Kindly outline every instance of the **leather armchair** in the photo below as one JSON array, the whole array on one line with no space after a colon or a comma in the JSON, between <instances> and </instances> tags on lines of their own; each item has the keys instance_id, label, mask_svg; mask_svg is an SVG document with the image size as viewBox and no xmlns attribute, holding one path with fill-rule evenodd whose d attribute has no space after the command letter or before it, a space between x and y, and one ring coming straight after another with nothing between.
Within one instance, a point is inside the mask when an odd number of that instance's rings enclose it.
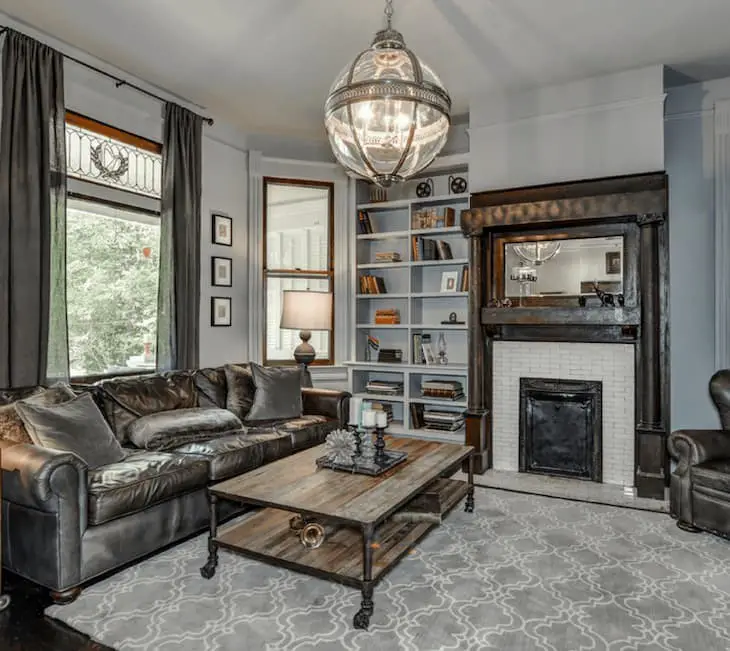
<instances>
[{"instance_id":1,"label":"leather armchair","mask_svg":"<svg viewBox=\"0 0 730 651\"><path fill-rule=\"evenodd\" d=\"M678 526L685 530L695 532L703 530L730 538L730 369L725 369L714 374L710 381L710 393L720 415L721 429L713 430L681 430L671 433L668 442L668 451L677 464L671 476L670 497L670 513L677 521Z\"/></svg>"}]
</instances>

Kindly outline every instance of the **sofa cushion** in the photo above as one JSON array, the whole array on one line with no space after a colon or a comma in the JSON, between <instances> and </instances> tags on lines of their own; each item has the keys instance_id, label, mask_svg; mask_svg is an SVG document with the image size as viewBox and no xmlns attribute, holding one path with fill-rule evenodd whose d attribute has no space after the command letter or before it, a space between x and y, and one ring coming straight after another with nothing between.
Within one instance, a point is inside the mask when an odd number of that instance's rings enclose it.
<instances>
[{"instance_id":1,"label":"sofa cushion","mask_svg":"<svg viewBox=\"0 0 730 651\"><path fill-rule=\"evenodd\" d=\"M227 398L227 384L225 370L222 366L215 368L207 368L196 370L193 375L193 379L197 394L197 406L202 407L213 407L225 409Z\"/></svg>"},{"instance_id":2,"label":"sofa cushion","mask_svg":"<svg viewBox=\"0 0 730 651\"><path fill-rule=\"evenodd\" d=\"M127 436L136 447L151 450L168 450L184 444L207 439L240 430L243 424L235 415L226 409L210 408L189 408L148 414L132 422L127 428Z\"/></svg>"},{"instance_id":3,"label":"sofa cushion","mask_svg":"<svg viewBox=\"0 0 730 651\"><path fill-rule=\"evenodd\" d=\"M695 487L706 488L727 493L730 500L730 459L722 459L703 462L691 467L691 474L692 482Z\"/></svg>"},{"instance_id":4,"label":"sofa cushion","mask_svg":"<svg viewBox=\"0 0 730 651\"><path fill-rule=\"evenodd\" d=\"M246 422L268 421L296 418L302 416L302 395L301 390L302 372L300 367L264 367L252 362L251 367L255 389L254 401L246 418Z\"/></svg>"},{"instance_id":5,"label":"sofa cushion","mask_svg":"<svg viewBox=\"0 0 730 651\"><path fill-rule=\"evenodd\" d=\"M227 387L226 400L226 408L231 411L242 420L246 418L250 410L254 400L255 390L250 364L228 364L224 366Z\"/></svg>"},{"instance_id":6,"label":"sofa cushion","mask_svg":"<svg viewBox=\"0 0 730 651\"><path fill-rule=\"evenodd\" d=\"M299 418L286 421L282 423L278 423L274 427L277 432L288 434L291 438L293 450L296 451L319 444L324 443L326 436L331 432L338 429L339 425L338 421L323 416L313 415L304 415Z\"/></svg>"},{"instance_id":7,"label":"sofa cushion","mask_svg":"<svg viewBox=\"0 0 730 651\"><path fill-rule=\"evenodd\" d=\"M88 520L90 525L96 525L140 511L171 498L205 486L207 481L208 470L206 461L195 457L158 452L134 451L121 461L89 472L88 485Z\"/></svg>"},{"instance_id":8,"label":"sofa cushion","mask_svg":"<svg viewBox=\"0 0 730 651\"><path fill-rule=\"evenodd\" d=\"M255 428L241 433L186 445L176 448L174 453L208 459L210 480L219 481L254 469L264 464L290 455L293 451L291 435L285 432L278 432L271 428Z\"/></svg>"},{"instance_id":9,"label":"sofa cushion","mask_svg":"<svg viewBox=\"0 0 730 651\"><path fill-rule=\"evenodd\" d=\"M147 376L139 376L132 378L117 378L99 381L95 386L100 390L105 415L114 433L123 445L128 441L126 430L130 423L143 415L165 411L197 407L197 396L191 372L175 371L169 373Z\"/></svg>"},{"instance_id":10,"label":"sofa cushion","mask_svg":"<svg viewBox=\"0 0 730 651\"><path fill-rule=\"evenodd\" d=\"M22 420L15 407L15 401L23 399L33 404L45 406L63 403L74 398L75 394L68 386L59 383L47 389L36 387L14 390L3 390L2 395L2 401L8 400L10 404L3 404L0 408L0 438L15 443L32 443L32 439L28 433Z\"/></svg>"},{"instance_id":11,"label":"sofa cushion","mask_svg":"<svg viewBox=\"0 0 730 651\"><path fill-rule=\"evenodd\" d=\"M18 413L22 419L33 442L42 447L71 452L84 461L91 470L123 459L125 454L90 394L85 393L71 400L59 404L46 406L35 404L30 400L18 401L15 405Z\"/></svg>"}]
</instances>

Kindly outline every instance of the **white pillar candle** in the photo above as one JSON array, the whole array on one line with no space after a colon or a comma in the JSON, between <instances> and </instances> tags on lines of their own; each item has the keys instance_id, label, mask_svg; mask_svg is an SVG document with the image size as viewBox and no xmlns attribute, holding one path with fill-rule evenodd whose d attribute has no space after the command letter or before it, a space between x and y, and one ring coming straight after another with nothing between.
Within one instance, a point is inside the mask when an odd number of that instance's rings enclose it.
<instances>
[{"instance_id":1,"label":"white pillar candle","mask_svg":"<svg viewBox=\"0 0 730 651\"><path fill-rule=\"evenodd\" d=\"M360 424L359 420L360 418L360 412L361 408L362 398L354 397L350 399L349 410L349 424L358 427Z\"/></svg>"},{"instance_id":2,"label":"white pillar candle","mask_svg":"<svg viewBox=\"0 0 730 651\"><path fill-rule=\"evenodd\" d=\"M376 427L383 429L387 426L387 416L386 412L382 411L376 411Z\"/></svg>"},{"instance_id":3,"label":"white pillar candle","mask_svg":"<svg viewBox=\"0 0 730 651\"><path fill-rule=\"evenodd\" d=\"M375 427L376 423L376 415L374 411L370 410L362 411L362 425L365 427L371 427L369 428Z\"/></svg>"}]
</instances>

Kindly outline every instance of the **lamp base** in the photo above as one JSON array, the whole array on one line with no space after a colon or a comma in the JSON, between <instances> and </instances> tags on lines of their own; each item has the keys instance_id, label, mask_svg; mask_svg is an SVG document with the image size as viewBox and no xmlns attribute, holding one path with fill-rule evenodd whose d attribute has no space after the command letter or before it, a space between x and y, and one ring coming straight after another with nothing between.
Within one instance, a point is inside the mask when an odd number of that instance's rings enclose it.
<instances>
[{"instance_id":1,"label":"lamp base","mask_svg":"<svg viewBox=\"0 0 730 651\"><path fill-rule=\"evenodd\" d=\"M302 387L313 387L311 375L308 369L308 365L315 360L315 350L309 342L311 335L310 331L304 330L300 332L300 339L303 341L294 349L294 358L298 364L302 365Z\"/></svg>"}]
</instances>

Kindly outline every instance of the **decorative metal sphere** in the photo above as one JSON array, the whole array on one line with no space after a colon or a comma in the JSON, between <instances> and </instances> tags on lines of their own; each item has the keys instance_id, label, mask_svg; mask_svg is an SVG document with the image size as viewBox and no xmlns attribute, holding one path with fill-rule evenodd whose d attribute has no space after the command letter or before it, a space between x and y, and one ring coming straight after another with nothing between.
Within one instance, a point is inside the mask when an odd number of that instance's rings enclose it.
<instances>
[{"instance_id":1,"label":"decorative metal sphere","mask_svg":"<svg viewBox=\"0 0 730 651\"><path fill-rule=\"evenodd\" d=\"M390 27L377 33L371 47L360 54L341 72L332 86L325 107L325 124L333 152L340 163L354 175L370 180L383 187L408 179L428 166L440 152L446 141L450 124L451 99L437 75L406 46L402 35Z\"/></svg>"},{"instance_id":2,"label":"decorative metal sphere","mask_svg":"<svg viewBox=\"0 0 730 651\"><path fill-rule=\"evenodd\" d=\"M545 242L527 242L514 245L514 252L524 261L536 265L540 265L548 261L559 253L561 246L560 242L551 241Z\"/></svg>"}]
</instances>

